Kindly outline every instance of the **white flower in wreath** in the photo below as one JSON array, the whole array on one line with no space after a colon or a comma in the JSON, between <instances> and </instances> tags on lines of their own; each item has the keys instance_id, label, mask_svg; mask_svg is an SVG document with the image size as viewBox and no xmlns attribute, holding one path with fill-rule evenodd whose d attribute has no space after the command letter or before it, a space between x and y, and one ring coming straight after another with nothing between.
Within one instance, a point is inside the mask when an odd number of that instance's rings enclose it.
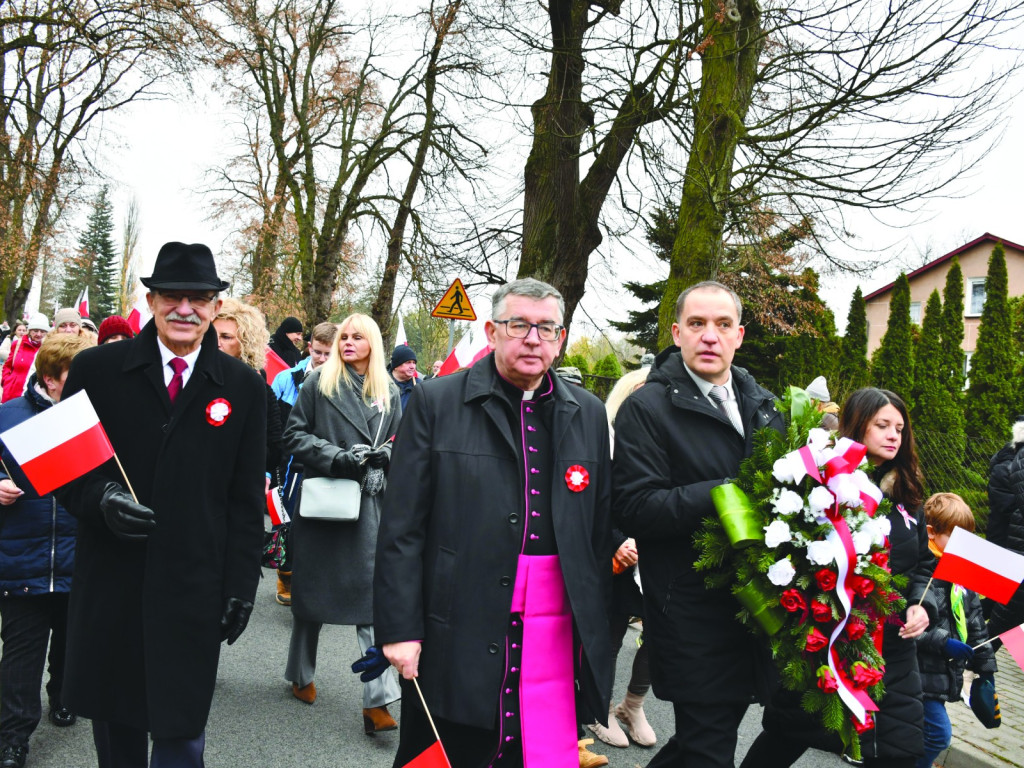
<instances>
[{"instance_id":1,"label":"white flower in wreath","mask_svg":"<svg viewBox=\"0 0 1024 768\"><path fill-rule=\"evenodd\" d=\"M813 428L809 430L807 441L807 445L811 447L816 452L820 452L828 449L831 440L830 433L826 430L819 428Z\"/></svg>"},{"instance_id":2,"label":"white flower in wreath","mask_svg":"<svg viewBox=\"0 0 1024 768\"><path fill-rule=\"evenodd\" d=\"M797 572L788 557L787 558L776 562L769 567L767 575L770 581L777 586L785 586L791 583Z\"/></svg>"},{"instance_id":3,"label":"white flower in wreath","mask_svg":"<svg viewBox=\"0 0 1024 768\"><path fill-rule=\"evenodd\" d=\"M775 548L782 544L791 541L792 536L790 528L788 524L781 520L776 520L765 527L765 545L769 548Z\"/></svg>"},{"instance_id":4,"label":"white flower in wreath","mask_svg":"<svg viewBox=\"0 0 1024 768\"><path fill-rule=\"evenodd\" d=\"M774 478L781 483L796 483L796 476L793 470L793 466L787 457L782 457L774 462L772 473Z\"/></svg>"},{"instance_id":5,"label":"white flower in wreath","mask_svg":"<svg viewBox=\"0 0 1024 768\"><path fill-rule=\"evenodd\" d=\"M778 514L786 516L794 514L800 511L803 507L803 499L800 494L788 489L782 489L778 494L776 499L773 504L773 508Z\"/></svg>"},{"instance_id":6,"label":"white flower in wreath","mask_svg":"<svg viewBox=\"0 0 1024 768\"><path fill-rule=\"evenodd\" d=\"M857 508L863 505L860 495L860 488L852 475L846 474L841 474L830 479L828 483L828 487L835 495L840 505L851 508Z\"/></svg>"},{"instance_id":7,"label":"white flower in wreath","mask_svg":"<svg viewBox=\"0 0 1024 768\"><path fill-rule=\"evenodd\" d=\"M884 516L878 516L869 520L866 524L872 531L874 543L880 547L884 545L885 538L891 533L891 524L889 519Z\"/></svg>"},{"instance_id":8,"label":"white flower in wreath","mask_svg":"<svg viewBox=\"0 0 1024 768\"><path fill-rule=\"evenodd\" d=\"M859 555L865 555L870 552L874 539L873 532L869 529L863 529L852 533L851 537L855 552Z\"/></svg>"},{"instance_id":9,"label":"white flower in wreath","mask_svg":"<svg viewBox=\"0 0 1024 768\"><path fill-rule=\"evenodd\" d=\"M832 507L834 503L834 498L831 492L825 486L816 486L809 494L808 499L809 509L812 514L816 514Z\"/></svg>"},{"instance_id":10,"label":"white flower in wreath","mask_svg":"<svg viewBox=\"0 0 1024 768\"><path fill-rule=\"evenodd\" d=\"M834 549L828 541L819 541L808 542L806 550L807 559L813 564L823 566L831 565L835 558Z\"/></svg>"}]
</instances>

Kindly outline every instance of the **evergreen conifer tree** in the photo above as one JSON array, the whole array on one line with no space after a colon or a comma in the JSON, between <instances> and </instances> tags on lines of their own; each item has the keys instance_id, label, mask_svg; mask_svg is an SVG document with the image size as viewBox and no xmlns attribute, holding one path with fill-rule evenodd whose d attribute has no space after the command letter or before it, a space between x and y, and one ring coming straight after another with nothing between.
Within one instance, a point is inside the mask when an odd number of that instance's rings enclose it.
<instances>
[{"instance_id":1,"label":"evergreen conifer tree","mask_svg":"<svg viewBox=\"0 0 1024 768\"><path fill-rule=\"evenodd\" d=\"M912 397L914 377L913 362L913 349L910 312L910 293L909 282L905 273L901 273L895 283L891 296L889 317L886 331L872 359L871 372L871 379L874 386L895 392L907 402L908 407L913 407Z\"/></svg>"},{"instance_id":2,"label":"evergreen conifer tree","mask_svg":"<svg viewBox=\"0 0 1024 768\"><path fill-rule=\"evenodd\" d=\"M938 374L938 382L944 388L946 396L944 405L930 416L932 429L944 437L944 452L950 465L959 467L964 461L966 445L964 405L964 355L962 347L964 336L964 282L958 258L954 257L946 276L943 299L940 348L943 356L943 365ZM935 483L931 483L931 487L940 487Z\"/></svg>"},{"instance_id":3,"label":"evergreen conifer tree","mask_svg":"<svg viewBox=\"0 0 1024 768\"><path fill-rule=\"evenodd\" d=\"M597 361L593 370L593 375L607 377L617 379L622 376L622 368L615 354L609 352L606 356Z\"/></svg>"},{"instance_id":4,"label":"evergreen conifer tree","mask_svg":"<svg viewBox=\"0 0 1024 768\"><path fill-rule=\"evenodd\" d=\"M868 329L866 313L866 303L859 285L855 290L850 305L847 322L846 332L841 341L838 379L834 385L830 382L833 398L842 397L837 402L845 401L845 395L870 383L870 369L868 363Z\"/></svg>"},{"instance_id":5,"label":"evergreen conifer tree","mask_svg":"<svg viewBox=\"0 0 1024 768\"><path fill-rule=\"evenodd\" d=\"M119 292L120 260L112 238L114 228L113 211L108 188L104 186L93 202L85 230L81 233L76 252L65 265L65 281L60 296L61 307L74 306L74 302L83 289L88 286L90 316L97 325L105 318L119 311Z\"/></svg>"},{"instance_id":6,"label":"evergreen conifer tree","mask_svg":"<svg viewBox=\"0 0 1024 768\"><path fill-rule=\"evenodd\" d=\"M945 426L948 418L943 411L960 406L950 402L946 386L942 379L946 358L942 345L942 305L938 290L933 290L926 305L919 339L915 352L913 402L911 416L924 476L930 489L947 489L952 487L948 470L950 466L947 460Z\"/></svg>"},{"instance_id":7,"label":"evergreen conifer tree","mask_svg":"<svg viewBox=\"0 0 1024 768\"><path fill-rule=\"evenodd\" d=\"M969 437L979 439L979 450L986 450L1003 442L1014 417L1017 399L1013 376L1016 362L1011 334L1012 323L1008 305L1008 280L1004 248L1001 243L997 243L989 260L985 289L986 294L975 351L971 361L968 393L966 401L966 432Z\"/></svg>"}]
</instances>

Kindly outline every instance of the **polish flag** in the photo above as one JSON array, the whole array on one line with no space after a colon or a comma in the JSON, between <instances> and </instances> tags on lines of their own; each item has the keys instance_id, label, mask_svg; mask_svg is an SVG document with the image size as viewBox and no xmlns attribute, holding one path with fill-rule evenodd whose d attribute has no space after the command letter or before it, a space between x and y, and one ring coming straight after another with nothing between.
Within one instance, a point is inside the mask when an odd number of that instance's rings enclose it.
<instances>
[{"instance_id":1,"label":"polish flag","mask_svg":"<svg viewBox=\"0 0 1024 768\"><path fill-rule=\"evenodd\" d=\"M483 320L477 320L471 324L470 328L446 359L438 372L438 376L443 376L455 372L461 368L468 368L487 355L491 350L485 333Z\"/></svg>"},{"instance_id":2,"label":"polish flag","mask_svg":"<svg viewBox=\"0 0 1024 768\"><path fill-rule=\"evenodd\" d=\"M1024 557L985 540L957 526L950 537L934 573L934 578L958 584L1006 605L1024 579Z\"/></svg>"},{"instance_id":3,"label":"polish flag","mask_svg":"<svg viewBox=\"0 0 1024 768\"><path fill-rule=\"evenodd\" d=\"M273 525L280 525L290 521L290 517L283 506L281 496L277 488L272 488L267 491L266 498L267 510Z\"/></svg>"},{"instance_id":4,"label":"polish flag","mask_svg":"<svg viewBox=\"0 0 1024 768\"><path fill-rule=\"evenodd\" d=\"M440 741L435 740L433 744L406 764L403 768L452 768Z\"/></svg>"},{"instance_id":5,"label":"polish flag","mask_svg":"<svg viewBox=\"0 0 1024 768\"><path fill-rule=\"evenodd\" d=\"M114 456L114 451L86 392L80 391L16 426L0 434L0 438L39 495L44 495L96 468Z\"/></svg>"},{"instance_id":6,"label":"polish flag","mask_svg":"<svg viewBox=\"0 0 1024 768\"><path fill-rule=\"evenodd\" d=\"M145 296L137 297L136 303L128 314L126 318L135 335L138 335L142 327L149 320L151 316Z\"/></svg>"},{"instance_id":7,"label":"polish flag","mask_svg":"<svg viewBox=\"0 0 1024 768\"><path fill-rule=\"evenodd\" d=\"M1023 624L998 635L1004 646L1021 668L1024 669L1024 624Z\"/></svg>"},{"instance_id":8,"label":"polish flag","mask_svg":"<svg viewBox=\"0 0 1024 768\"><path fill-rule=\"evenodd\" d=\"M264 368L267 382L272 383L277 374L283 371L288 370L290 366L275 352L268 345L265 350L265 357Z\"/></svg>"},{"instance_id":9,"label":"polish flag","mask_svg":"<svg viewBox=\"0 0 1024 768\"><path fill-rule=\"evenodd\" d=\"M79 296L76 305L79 313L82 318L89 318L89 312L88 285L86 286L83 292Z\"/></svg>"}]
</instances>

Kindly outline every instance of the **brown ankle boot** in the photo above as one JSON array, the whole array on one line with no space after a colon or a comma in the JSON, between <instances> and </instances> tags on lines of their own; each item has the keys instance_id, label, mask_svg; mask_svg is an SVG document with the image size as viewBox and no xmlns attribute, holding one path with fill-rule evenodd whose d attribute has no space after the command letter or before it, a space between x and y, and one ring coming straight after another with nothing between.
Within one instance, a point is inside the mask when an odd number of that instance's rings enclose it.
<instances>
[{"instance_id":1,"label":"brown ankle boot","mask_svg":"<svg viewBox=\"0 0 1024 768\"><path fill-rule=\"evenodd\" d=\"M306 685L301 687L293 683L292 688L293 696L303 702L309 704L313 704L317 696L316 685L312 681Z\"/></svg>"},{"instance_id":2,"label":"brown ankle boot","mask_svg":"<svg viewBox=\"0 0 1024 768\"><path fill-rule=\"evenodd\" d=\"M291 603L291 579L292 573L279 570L277 572L277 587L276 602L282 605L289 606Z\"/></svg>"},{"instance_id":3,"label":"brown ankle boot","mask_svg":"<svg viewBox=\"0 0 1024 768\"><path fill-rule=\"evenodd\" d=\"M608 765L608 760L607 756L594 753L589 751L588 746L594 743L592 739L578 739L579 763L580 768L597 768Z\"/></svg>"},{"instance_id":4,"label":"brown ankle boot","mask_svg":"<svg viewBox=\"0 0 1024 768\"><path fill-rule=\"evenodd\" d=\"M399 726L390 714L386 706L367 708L363 709L364 732L368 735L372 735L378 732L395 730Z\"/></svg>"}]
</instances>

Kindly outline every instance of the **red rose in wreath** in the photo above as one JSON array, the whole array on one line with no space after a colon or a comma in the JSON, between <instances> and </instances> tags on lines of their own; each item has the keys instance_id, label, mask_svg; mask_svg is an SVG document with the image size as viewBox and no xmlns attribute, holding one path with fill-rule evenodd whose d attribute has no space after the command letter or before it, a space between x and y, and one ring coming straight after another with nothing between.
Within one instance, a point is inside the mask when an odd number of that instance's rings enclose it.
<instances>
[{"instance_id":1,"label":"red rose in wreath","mask_svg":"<svg viewBox=\"0 0 1024 768\"><path fill-rule=\"evenodd\" d=\"M852 589L859 597L865 597L873 591L874 587L874 582L869 578L862 576L855 576L852 581Z\"/></svg>"},{"instance_id":2,"label":"red rose in wreath","mask_svg":"<svg viewBox=\"0 0 1024 768\"><path fill-rule=\"evenodd\" d=\"M871 562L876 565L882 568L887 568L889 559L888 551L877 551L871 555Z\"/></svg>"},{"instance_id":3,"label":"red rose in wreath","mask_svg":"<svg viewBox=\"0 0 1024 768\"><path fill-rule=\"evenodd\" d=\"M856 689L864 689L877 684L883 679L883 670L870 667L862 662L855 662L852 667L852 680Z\"/></svg>"},{"instance_id":4,"label":"red rose in wreath","mask_svg":"<svg viewBox=\"0 0 1024 768\"><path fill-rule=\"evenodd\" d=\"M867 712L865 721L863 724L855 718L851 718L851 721L855 730L858 735L862 734L874 728L875 724L871 714Z\"/></svg>"},{"instance_id":5,"label":"red rose in wreath","mask_svg":"<svg viewBox=\"0 0 1024 768\"><path fill-rule=\"evenodd\" d=\"M867 627L864 621L856 617L851 617L847 623L845 629L846 634L851 641L859 640L866 632Z\"/></svg>"},{"instance_id":6,"label":"red rose in wreath","mask_svg":"<svg viewBox=\"0 0 1024 768\"><path fill-rule=\"evenodd\" d=\"M565 481L569 489L574 492L582 492L589 484L589 473L586 468L580 465L572 465L567 470L565 476Z\"/></svg>"},{"instance_id":7,"label":"red rose in wreath","mask_svg":"<svg viewBox=\"0 0 1024 768\"><path fill-rule=\"evenodd\" d=\"M824 692L830 694L838 691L838 682L830 670L827 666L821 666L816 674L818 678L817 683L818 687Z\"/></svg>"},{"instance_id":8,"label":"red rose in wreath","mask_svg":"<svg viewBox=\"0 0 1024 768\"><path fill-rule=\"evenodd\" d=\"M828 643L828 638L815 628L812 628L807 635L805 649L810 652L816 652L825 647Z\"/></svg>"},{"instance_id":9,"label":"red rose in wreath","mask_svg":"<svg viewBox=\"0 0 1024 768\"><path fill-rule=\"evenodd\" d=\"M823 568L815 573L815 578L821 590L827 592L835 589L837 581L837 574L827 568Z\"/></svg>"},{"instance_id":10,"label":"red rose in wreath","mask_svg":"<svg viewBox=\"0 0 1024 768\"><path fill-rule=\"evenodd\" d=\"M820 622L826 622L832 620L832 609L827 605L822 603L817 600L813 600L811 606L811 613L815 621Z\"/></svg>"},{"instance_id":11,"label":"red rose in wreath","mask_svg":"<svg viewBox=\"0 0 1024 768\"><path fill-rule=\"evenodd\" d=\"M795 589L788 589L783 592L780 597L780 603L784 609L790 612L802 611L806 609L806 602L801 592Z\"/></svg>"}]
</instances>

